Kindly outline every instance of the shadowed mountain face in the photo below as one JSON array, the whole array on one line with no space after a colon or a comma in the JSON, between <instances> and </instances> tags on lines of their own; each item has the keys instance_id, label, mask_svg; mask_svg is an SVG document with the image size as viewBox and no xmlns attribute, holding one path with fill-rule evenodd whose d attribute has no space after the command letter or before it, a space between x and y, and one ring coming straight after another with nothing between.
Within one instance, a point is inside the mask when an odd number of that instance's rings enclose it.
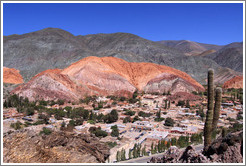
<instances>
[{"instance_id":1,"label":"shadowed mountain face","mask_svg":"<svg viewBox=\"0 0 246 166\"><path fill-rule=\"evenodd\" d=\"M36 75L28 82L16 88L12 92L24 97L28 97L30 101L39 99L50 100L62 99L67 100L77 100L87 95L103 95L131 96L136 89L142 91L154 93L155 92L162 93L170 91L171 93L180 92L204 91L204 88L196 81L187 74L171 67L159 65L152 63L142 63L128 62L118 58L112 57L105 57L101 58L95 57L87 57L77 62L62 70L60 69L53 69L44 71Z\"/></svg>"},{"instance_id":2,"label":"shadowed mountain face","mask_svg":"<svg viewBox=\"0 0 246 166\"><path fill-rule=\"evenodd\" d=\"M241 42L236 42L225 46L216 52L208 55L206 57L213 59L216 62L223 67L227 67L234 70L239 72L243 72L243 43Z\"/></svg>"},{"instance_id":3,"label":"shadowed mountain face","mask_svg":"<svg viewBox=\"0 0 246 166\"><path fill-rule=\"evenodd\" d=\"M234 72L233 70L230 71L228 77L228 69L222 67L216 63L213 59L196 56L186 56L182 51L169 47L163 45L163 44L144 39L136 35L125 33L100 34L81 36L75 36L70 33L60 29L54 28L47 28L42 30L21 35L16 35L4 36L3 60L4 66L18 69L26 82L35 75L45 70L58 68L62 69L85 57L92 56L103 57L108 56L121 58L130 62L151 62L172 67L185 72L201 83L205 83L208 68L213 68L218 71L222 75L217 75L218 78L226 75L227 77L231 78L241 73ZM217 46L203 45L210 49L217 49Z\"/></svg>"},{"instance_id":4,"label":"shadowed mountain face","mask_svg":"<svg viewBox=\"0 0 246 166\"><path fill-rule=\"evenodd\" d=\"M235 42L224 46L218 45L204 44L186 40L165 40L161 41L157 42L160 43L164 45L165 46L176 49L188 56L200 56L214 60L216 63L223 67L226 67L239 72L243 72L243 43L241 42Z\"/></svg>"}]
</instances>

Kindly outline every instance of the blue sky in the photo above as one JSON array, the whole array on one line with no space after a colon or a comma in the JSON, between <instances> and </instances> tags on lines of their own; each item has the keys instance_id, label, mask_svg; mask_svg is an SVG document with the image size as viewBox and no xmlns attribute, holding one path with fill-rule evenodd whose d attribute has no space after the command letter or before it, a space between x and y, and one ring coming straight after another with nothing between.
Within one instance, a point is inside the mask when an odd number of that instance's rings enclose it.
<instances>
[{"instance_id":1,"label":"blue sky","mask_svg":"<svg viewBox=\"0 0 246 166\"><path fill-rule=\"evenodd\" d=\"M21 4L11 3L5 3L3 7L3 31L4 35L21 34L35 31L49 27L60 28L70 32L75 35L81 35L101 33L106 33L123 32L132 33L153 41L166 40L180 40L184 39L198 42L223 45L238 41L243 41L243 4L231 3L224 3L186 4L185 3L179 4L175 3L169 4L165 3L151 4L141 4L137 3L131 4L88 4L78 3L74 4L40 3L25 3Z\"/></svg>"}]
</instances>

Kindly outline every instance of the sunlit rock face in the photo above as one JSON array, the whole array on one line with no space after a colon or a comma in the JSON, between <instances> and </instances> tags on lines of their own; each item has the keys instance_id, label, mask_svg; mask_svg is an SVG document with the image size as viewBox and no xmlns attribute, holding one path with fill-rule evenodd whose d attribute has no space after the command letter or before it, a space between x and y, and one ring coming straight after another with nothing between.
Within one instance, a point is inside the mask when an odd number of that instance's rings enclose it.
<instances>
[{"instance_id":1,"label":"sunlit rock face","mask_svg":"<svg viewBox=\"0 0 246 166\"><path fill-rule=\"evenodd\" d=\"M87 57L76 62L64 69L52 69L44 71L36 75L28 82L18 87L12 92L28 98L31 100L39 99L50 100L60 99L69 100L78 100L84 96L89 95L100 95L104 96L109 95L113 95L130 97L135 90L150 92L159 92L161 93L169 91L172 93L179 92L204 91L204 87L197 82L187 74L183 72L173 68L161 65L150 63L140 63L130 62L114 57L105 57L101 58L95 57Z\"/></svg>"},{"instance_id":2,"label":"sunlit rock face","mask_svg":"<svg viewBox=\"0 0 246 166\"><path fill-rule=\"evenodd\" d=\"M3 82L6 83L15 84L19 84L23 83L23 79L20 73L19 74L19 70L12 68L3 67Z\"/></svg>"},{"instance_id":3,"label":"sunlit rock face","mask_svg":"<svg viewBox=\"0 0 246 166\"><path fill-rule=\"evenodd\" d=\"M223 88L230 89L228 88L233 88L238 89L239 88L243 88L243 76L237 76L227 81L223 84Z\"/></svg>"}]
</instances>

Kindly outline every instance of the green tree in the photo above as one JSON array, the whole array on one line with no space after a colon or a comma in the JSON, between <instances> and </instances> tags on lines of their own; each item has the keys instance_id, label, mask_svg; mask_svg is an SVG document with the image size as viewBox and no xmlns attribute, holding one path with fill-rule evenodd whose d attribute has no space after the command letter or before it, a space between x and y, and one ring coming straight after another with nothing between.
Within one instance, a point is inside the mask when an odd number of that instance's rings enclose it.
<instances>
[{"instance_id":1,"label":"green tree","mask_svg":"<svg viewBox=\"0 0 246 166\"><path fill-rule=\"evenodd\" d=\"M22 129L21 128L22 123L19 121L15 122L17 123L11 123L10 127L14 128L16 130Z\"/></svg>"},{"instance_id":2,"label":"green tree","mask_svg":"<svg viewBox=\"0 0 246 166\"><path fill-rule=\"evenodd\" d=\"M118 137L119 135L119 131L117 125L113 125L115 126L111 126L112 131L111 134L112 137Z\"/></svg>"},{"instance_id":3,"label":"green tree","mask_svg":"<svg viewBox=\"0 0 246 166\"><path fill-rule=\"evenodd\" d=\"M63 121L61 124L61 126L63 129L66 125L67 124Z\"/></svg>"},{"instance_id":4,"label":"green tree","mask_svg":"<svg viewBox=\"0 0 246 166\"><path fill-rule=\"evenodd\" d=\"M171 144L169 140L167 143L167 148L170 148Z\"/></svg>"},{"instance_id":5,"label":"green tree","mask_svg":"<svg viewBox=\"0 0 246 166\"><path fill-rule=\"evenodd\" d=\"M167 126L174 126L175 123L173 119L169 117L167 118L166 119L164 125Z\"/></svg>"},{"instance_id":6,"label":"green tree","mask_svg":"<svg viewBox=\"0 0 246 166\"><path fill-rule=\"evenodd\" d=\"M129 155L128 153L129 159L132 159L132 152L130 148L129 150Z\"/></svg>"},{"instance_id":7,"label":"green tree","mask_svg":"<svg viewBox=\"0 0 246 166\"><path fill-rule=\"evenodd\" d=\"M190 108L190 105L189 100L186 100L185 108L186 106L186 108Z\"/></svg>"},{"instance_id":8,"label":"green tree","mask_svg":"<svg viewBox=\"0 0 246 166\"><path fill-rule=\"evenodd\" d=\"M135 111L127 110L129 111L127 111L123 114L131 116L135 115Z\"/></svg>"},{"instance_id":9,"label":"green tree","mask_svg":"<svg viewBox=\"0 0 246 166\"><path fill-rule=\"evenodd\" d=\"M131 120L130 117L126 117L123 119L123 123L127 123L132 121Z\"/></svg>"},{"instance_id":10,"label":"green tree","mask_svg":"<svg viewBox=\"0 0 246 166\"><path fill-rule=\"evenodd\" d=\"M99 129L95 131L95 135L98 137L106 137L108 135L107 132L100 129Z\"/></svg>"},{"instance_id":11,"label":"green tree","mask_svg":"<svg viewBox=\"0 0 246 166\"><path fill-rule=\"evenodd\" d=\"M183 107L185 105L185 101L181 100L179 100L177 106L179 106Z\"/></svg>"},{"instance_id":12,"label":"green tree","mask_svg":"<svg viewBox=\"0 0 246 166\"><path fill-rule=\"evenodd\" d=\"M135 90L132 97L134 99L136 99L138 95L138 90Z\"/></svg>"},{"instance_id":13,"label":"green tree","mask_svg":"<svg viewBox=\"0 0 246 166\"><path fill-rule=\"evenodd\" d=\"M176 146L177 142L177 140L174 136L174 138L171 138L171 145Z\"/></svg>"},{"instance_id":14,"label":"green tree","mask_svg":"<svg viewBox=\"0 0 246 166\"><path fill-rule=\"evenodd\" d=\"M121 161L121 155L119 151L117 151L116 158L117 162Z\"/></svg>"},{"instance_id":15,"label":"green tree","mask_svg":"<svg viewBox=\"0 0 246 166\"><path fill-rule=\"evenodd\" d=\"M170 103L171 103L169 99L168 104L168 108L170 108Z\"/></svg>"},{"instance_id":16,"label":"green tree","mask_svg":"<svg viewBox=\"0 0 246 166\"><path fill-rule=\"evenodd\" d=\"M135 142L133 150L133 158L137 158L137 144Z\"/></svg>"},{"instance_id":17,"label":"green tree","mask_svg":"<svg viewBox=\"0 0 246 166\"><path fill-rule=\"evenodd\" d=\"M34 115L35 112L33 107L28 107L26 110L25 114L28 115L26 116Z\"/></svg>"},{"instance_id":18,"label":"green tree","mask_svg":"<svg viewBox=\"0 0 246 166\"><path fill-rule=\"evenodd\" d=\"M156 116L159 120L161 117L161 111L159 111L161 110L157 111Z\"/></svg>"},{"instance_id":19,"label":"green tree","mask_svg":"<svg viewBox=\"0 0 246 166\"><path fill-rule=\"evenodd\" d=\"M45 127L44 126L41 132L40 130L40 134L50 135L52 132L53 131Z\"/></svg>"},{"instance_id":20,"label":"green tree","mask_svg":"<svg viewBox=\"0 0 246 166\"><path fill-rule=\"evenodd\" d=\"M125 152L125 149L122 149L121 152L121 161L127 160L126 159Z\"/></svg>"},{"instance_id":21,"label":"green tree","mask_svg":"<svg viewBox=\"0 0 246 166\"><path fill-rule=\"evenodd\" d=\"M147 156L146 148L146 144L142 149L142 156Z\"/></svg>"},{"instance_id":22,"label":"green tree","mask_svg":"<svg viewBox=\"0 0 246 166\"><path fill-rule=\"evenodd\" d=\"M151 148L151 154L155 154L155 151L153 142L152 141Z\"/></svg>"},{"instance_id":23,"label":"green tree","mask_svg":"<svg viewBox=\"0 0 246 166\"><path fill-rule=\"evenodd\" d=\"M75 126L75 121L74 120L70 120L69 123L69 125L74 126Z\"/></svg>"},{"instance_id":24,"label":"green tree","mask_svg":"<svg viewBox=\"0 0 246 166\"><path fill-rule=\"evenodd\" d=\"M137 116L136 115L133 119L132 123L136 122L134 121L139 121L141 119Z\"/></svg>"}]
</instances>

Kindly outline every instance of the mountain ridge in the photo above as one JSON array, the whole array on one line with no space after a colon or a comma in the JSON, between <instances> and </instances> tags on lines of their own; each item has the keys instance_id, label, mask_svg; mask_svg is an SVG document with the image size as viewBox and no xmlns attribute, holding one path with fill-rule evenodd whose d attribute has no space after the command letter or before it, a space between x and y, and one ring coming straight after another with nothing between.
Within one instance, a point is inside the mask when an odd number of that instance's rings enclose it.
<instances>
[{"instance_id":1,"label":"mountain ridge","mask_svg":"<svg viewBox=\"0 0 246 166\"><path fill-rule=\"evenodd\" d=\"M79 35L76 36L64 30L56 28L47 28L42 30L20 35L8 36L4 36L4 45L3 50L4 54L3 59L4 66L18 69L23 76L25 81L27 81L35 75L44 70L58 68L62 69L83 58L90 56L104 57L111 56L120 58L130 62L149 62L172 67L187 73L201 83L205 83L207 68L213 68L216 70L220 70L222 75L216 77L221 77L224 75L228 75L228 69L217 64L212 58L202 57L186 57L181 51L168 47L162 45L162 44L139 37L139 36L127 33L97 34L87 35L83 36ZM228 79L241 74L232 70ZM218 83L222 83L227 80L223 80Z\"/></svg>"}]
</instances>

